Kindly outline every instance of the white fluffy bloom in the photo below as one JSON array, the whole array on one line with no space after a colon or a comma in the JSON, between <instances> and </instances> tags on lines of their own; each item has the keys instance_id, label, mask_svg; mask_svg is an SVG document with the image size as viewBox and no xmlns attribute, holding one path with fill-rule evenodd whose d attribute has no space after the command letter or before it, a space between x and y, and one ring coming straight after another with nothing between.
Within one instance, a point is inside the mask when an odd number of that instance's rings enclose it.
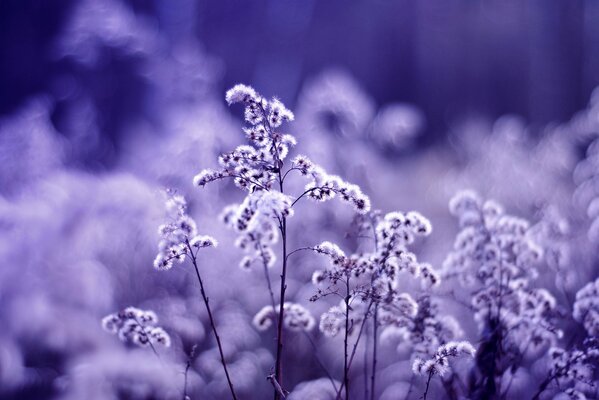
<instances>
[{"instance_id":1,"label":"white fluffy bloom","mask_svg":"<svg viewBox=\"0 0 599 400\"><path fill-rule=\"evenodd\" d=\"M573 307L573 317L584 326L589 336L599 336L599 278L597 280L588 283L576 293L576 300Z\"/></svg>"},{"instance_id":2,"label":"white fluffy bloom","mask_svg":"<svg viewBox=\"0 0 599 400\"><path fill-rule=\"evenodd\" d=\"M149 310L147 311L132 307L128 307L118 313L110 314L103 318L101 322L104 329L111 334L116 334L121 341L143 347L153 344L159 344L166 347L170 347L171 339L167 332L161 327L155 326L158 322L158 318L154 312Z\"/></svg>"},{"instance_id":3,"label":"white fluffy bloom","mask_svg":"<svg viewBox=\"0 0 599 400\"><path fill-rule=\"evenodd\" d=\"M226 92L225 98L228 104L230 105L234 103L243 102L258 101L259 97L256 92L252 87L242 84L238 84Z\"/></svg>"},{"instance_id":4,"label":"white fluffy bloom","mask_svg":"<svg viewBox=\"0 0 599 400\"><path fill-rule=\"evenodd\" d=\"M345 311L341 307L337 306L332 306L327 312L322 314L320 320L319 329L325 336L332 337L336 336L341 330L344 324L345 315Z\"/></svg>"},{"instance_id":5,"label":"white fluffy bloom","mask_svg":"<svg viewBox=\"0 0 599 400\"><path fill-rule=\"evenodd\" d=\"M170 221L160 226L158 230L161 239L158 245L158 253L154 260L153 265L155 269L162 270L167 270L172 268L175 262L182 263L188 255L190 246L197 248L214 247L217 245L217 241L213 238L209 236L201 236L197 235L197 229L195 221L186 214L186 204L185 199L181 196L166 192L169 196L166 201L166 208Z\"/></svg>"},{"instance_id":6,"label":"white fluffy bloom","mask_svg":"<svg viewBox=\"0 0 599 400\"><path fill-rule=\"evenodd\" d=\"M301 305L296 303L286 302L283 306L283 326L292 331L311 331L315 324L314 318L310 312L306 308ZM253 324L256 329L260 331L265 331L272 326L277 319L279 314L279 309L280 305L277 305L275 311L271 305L262 308L255 316L253 320Z\"/></svg>"},{"instance_id":7,"label":"white fluffy bloom","mask_svg":"<svg viewBox=\"0 0 599 400\"><path fill-rule=\"evenodd\" d=\"M460 356L474 357L476 350L469 342L463 341L459 342L449 342L440 346L431 359L425 360L418 358L413 362L412 370L415 374L422 375L438 375L443 376L450 370L449 363L449 358L454 358Z\"/></svg>"}]
</instances>

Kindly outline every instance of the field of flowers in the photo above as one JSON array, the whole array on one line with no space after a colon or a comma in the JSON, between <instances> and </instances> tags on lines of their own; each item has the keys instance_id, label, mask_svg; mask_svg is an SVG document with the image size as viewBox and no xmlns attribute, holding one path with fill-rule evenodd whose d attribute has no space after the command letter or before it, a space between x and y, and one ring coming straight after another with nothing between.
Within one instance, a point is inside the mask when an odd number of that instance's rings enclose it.
<instances>
[{"instance_id":1,"label":"field of flowers","mask_svg":"<svg viewBox=\"0 0 599 400\"><path fill-rule=\"evenodd\" d=\"M227 1L56 0L55 4L32 1L0 2L0 400L263 400L599 399L599 88L599 11L594 3L539 5L492 1L486 6L375 0L371 3L258 1L253 5ZM526 36L530 47L512 41L514 33ZM559 25L562 36L540 37ZM527 79L514 78L525 64ZM480 40L463 39L470 29ZM364 14L380 24L367 24Z\"/></svg>"}]
</instances>

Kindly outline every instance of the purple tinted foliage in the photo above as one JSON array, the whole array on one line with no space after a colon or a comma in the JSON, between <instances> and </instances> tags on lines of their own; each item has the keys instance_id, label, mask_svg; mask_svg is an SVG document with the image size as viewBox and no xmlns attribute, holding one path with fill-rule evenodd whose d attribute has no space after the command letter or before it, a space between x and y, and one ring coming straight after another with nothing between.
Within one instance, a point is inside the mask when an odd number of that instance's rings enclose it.
<instances>
[{"instance_id":1,"label":"purple tinted foliage","mask_svg":"<svg viewBox=\"0 0 599 400\"><path fill-rule=\"evenodd\" d=\"M53 11L36 1L0 2L0 352L0 400L63 400L301 399L599 399L599 88L598 28L599 7L589 1L568 5L525 5L494 0L485 5L379 1L349 6L341 1L261 2L141 1L65 1Z\"/></svg>"}]
</instances>

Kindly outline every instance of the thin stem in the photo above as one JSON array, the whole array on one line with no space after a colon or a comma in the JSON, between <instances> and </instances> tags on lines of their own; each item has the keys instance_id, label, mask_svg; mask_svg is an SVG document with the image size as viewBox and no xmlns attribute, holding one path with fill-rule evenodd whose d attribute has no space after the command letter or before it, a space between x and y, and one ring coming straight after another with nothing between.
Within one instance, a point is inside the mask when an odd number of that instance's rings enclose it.
<instances>
[{"instance_id":1,"label":"thin stem","mask_svg":"<svg viewBox=\"0 0 599 400\"><path fill-rule=\"evenodd\" d=\"M345 309L345 321L344 344L344 379L343 379L345 387L345 400L349 400L349 379L348 356L348 347L349 325L349 304L350 296L349 275L347 275L345 282L346 286Z\"/></svg>"},{"instance_id":2,"label":"thin stem","mask_svg":"<svg viewBox=\"0 0 599 400\"><path fill-rule=\"evenodd\" d=\"M300 247L302 248L298 248L292 251L287 254L287 258L288 258L292 255L298 252L308 250L312 250L315 248L309 247Z\"/></svg>"},{"instance_id":3,"label":"thin stem","mask_svg":"<svg viewBox=\"0 0 599 400\"><path fill-rule=\"evenodd\" d=\"M273 386L274 389L276 394L280 399L285 400L286 396L284 391L278 382L273 374L272 374L268 376L267 375L267 380L269 380Z\"/></svg>"},{"instance_id":4,"label":"thin stem","mask_svg":"<svg viewBox=\"0 0 599 400\"><path fill-rule=\"evenodd\" d=\"M273 312L277 311L276 310L276 304L272 287L272 285L268 269L268 266L265 259L265 255L260 241L258 241L259 249L260 247L260 252L263 263L263 269L269 293L271 304L273 308Z\"/></svg>"},{"instance_id":5,"label":"thin stem","mask_svg":"<svg viewBox=\"0 0 599 400\"><path fill-rule=\"evenodd\" d=\"M283 262L280 287L280 297L279 314L277 328L277 347L275 369L275 379L278 385L282 387L282 364L283 342L283 329L284 307L286 288L287 260L287 222L285 217L281 217L281 222L279 227L281 232L282 240L282 258ZM280 169L279 170L278 174L279 176L280 193L284 193L284 189ZM279 392L275 390L275 400L282 398Z\"/></svg>"},{"instance_id":6,"label":"thin stem","mask_svg":"<svg viewBox=\"0 0 599 400\"><path fill-rule=\"evenodd\" d=\"M192 263L195 269L198 280L199 281L201 294L206 308L213 333L216 341L220 356L221 361L232 397L235 400L239 399L238 398L235 392L233 384L231 380L225 359L222 344L219 336L217 330L212 313L209 303L209 299L206 294L201 276L198 267L196 255L193 251L188 239L186 239L186 244L189 250L191 257Z\"/></svg>"},{"instance_id":7,"label":"thin stem","mask_svg":"<svg viewBox=\"0 0 599 400\"><path fill-rule=\"evenodd\" d=\"M368 372L368 356L369 340L369 336L367 335L365 339L366 341L364 348L363 357L364 371L363 376L364 382L363 380L364 390L364 400L369 399Z\"/></svg>"},{"instance_id":8,"label":"thin stem","mask_svg":"<svg viewBox=\"0 0 599 400\"><path fill-rule=\"evenodd\" d=\"M294 170L297 170L301 169L297 167L294 167L290 168L290 169L286 171L282 178L283 183L284 182L288 174Z\"/></svg>"},{"instance_id":9,"label":"thin stem","mask_svg":"<svg viewBox=\"0 0 599 400\"><path fill-rule=\"evenodd\" d=\"M431 379L432 381L433 372L431 371L430 370L426 385L425 391L423 395L423 400L426 400L427 398L428 393L430 385Z\"/></svg>"},{"instance_id":10,"label":"thin stem","mask_svg":"<svg viewBox=\"0 0 599 400\"><path fill-rule=\"evenodd\" d=\"M188 400L187 390L188 384L188 373L191 366L191 360L188 359L185 370L184 375L184 385L183 396L183 400Z\"/></svg>"},{"instance_id":11,"label":"thin stem","mask_svg":"<svg viewBox=\"0 0 599 400\"><path fill-rule=\"evenodd\" d=\"M378 324L378 303L375 307L373 319L373 348L372 363L371 386L371 395L370 399L373 400L375 399L376 377L377 358Z\"/></svg>"}]
</instances>

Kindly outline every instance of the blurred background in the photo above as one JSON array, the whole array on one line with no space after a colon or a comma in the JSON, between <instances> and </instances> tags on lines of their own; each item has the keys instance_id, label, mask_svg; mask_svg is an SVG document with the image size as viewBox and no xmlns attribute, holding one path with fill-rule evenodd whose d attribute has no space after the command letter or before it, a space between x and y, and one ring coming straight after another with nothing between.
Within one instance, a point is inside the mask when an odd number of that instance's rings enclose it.
<instances>
[{"instance_id":1,"label":"blurred background","mask_svg":"<svg viewBox=\"0 0 599 400\"><path fill-rule=\"evenodd\" d=\"M558 255L540 279L553 290L560 281L567 296L598 275L595 250L599 237L599 213L589 206L598 195L599 92L592 92L599 83L599 3L592 0L535 1L287 0L128 0L0 0L0 359L0 399L180 399L184 368L192 345L199 345L189 380L193 398L227 398L226 388L194 281L188 270L158 272L151 269L158 239L156 230L164 217L161 189L170 186L186 196L201 233L213 234L223 245L206 260L206 276L243 398L261 399L271 393L265 378L272 365L273 337L255 332L250 319L268 301L260 273L238 271L234 237L216 218L226 204L240 201L242 195L225 183L201 191L191 185L192 177L203 168L215 166L218 153L232 149L243 141L241 109L226 109L223 92L238 82L249 84L266 96L278 96L297 116L287 129L298 137L298 149L338 175L360 184L382 211L417 209L433 221L434 234L416 249L420 258L439 267L450 248L458 226L447 211L447 201L457 190L469 188L503 203L508 212L530 219L545 245ZM101 317L130 305L155 310L174 342L158 363L150 352L128 348L100 328ZM292 243L299 246L322 240L343 241L352 218L349 211L325 204L292 226ZM308 350L288 355L290 387L308 393L325 384L306 337L298 336L294 345ZM304 303L314 292L308 280L317 265L308 257L298 259L290 283L291 298ZM316 336L324 362L338 376L340 361L336 342ZM381 398L390 400L398 377L388 373L381 384ZM389 351L380 368L407 368L405 362ZM317 317L332 304L309 304Z\"/></svg>"}]
</instances>

